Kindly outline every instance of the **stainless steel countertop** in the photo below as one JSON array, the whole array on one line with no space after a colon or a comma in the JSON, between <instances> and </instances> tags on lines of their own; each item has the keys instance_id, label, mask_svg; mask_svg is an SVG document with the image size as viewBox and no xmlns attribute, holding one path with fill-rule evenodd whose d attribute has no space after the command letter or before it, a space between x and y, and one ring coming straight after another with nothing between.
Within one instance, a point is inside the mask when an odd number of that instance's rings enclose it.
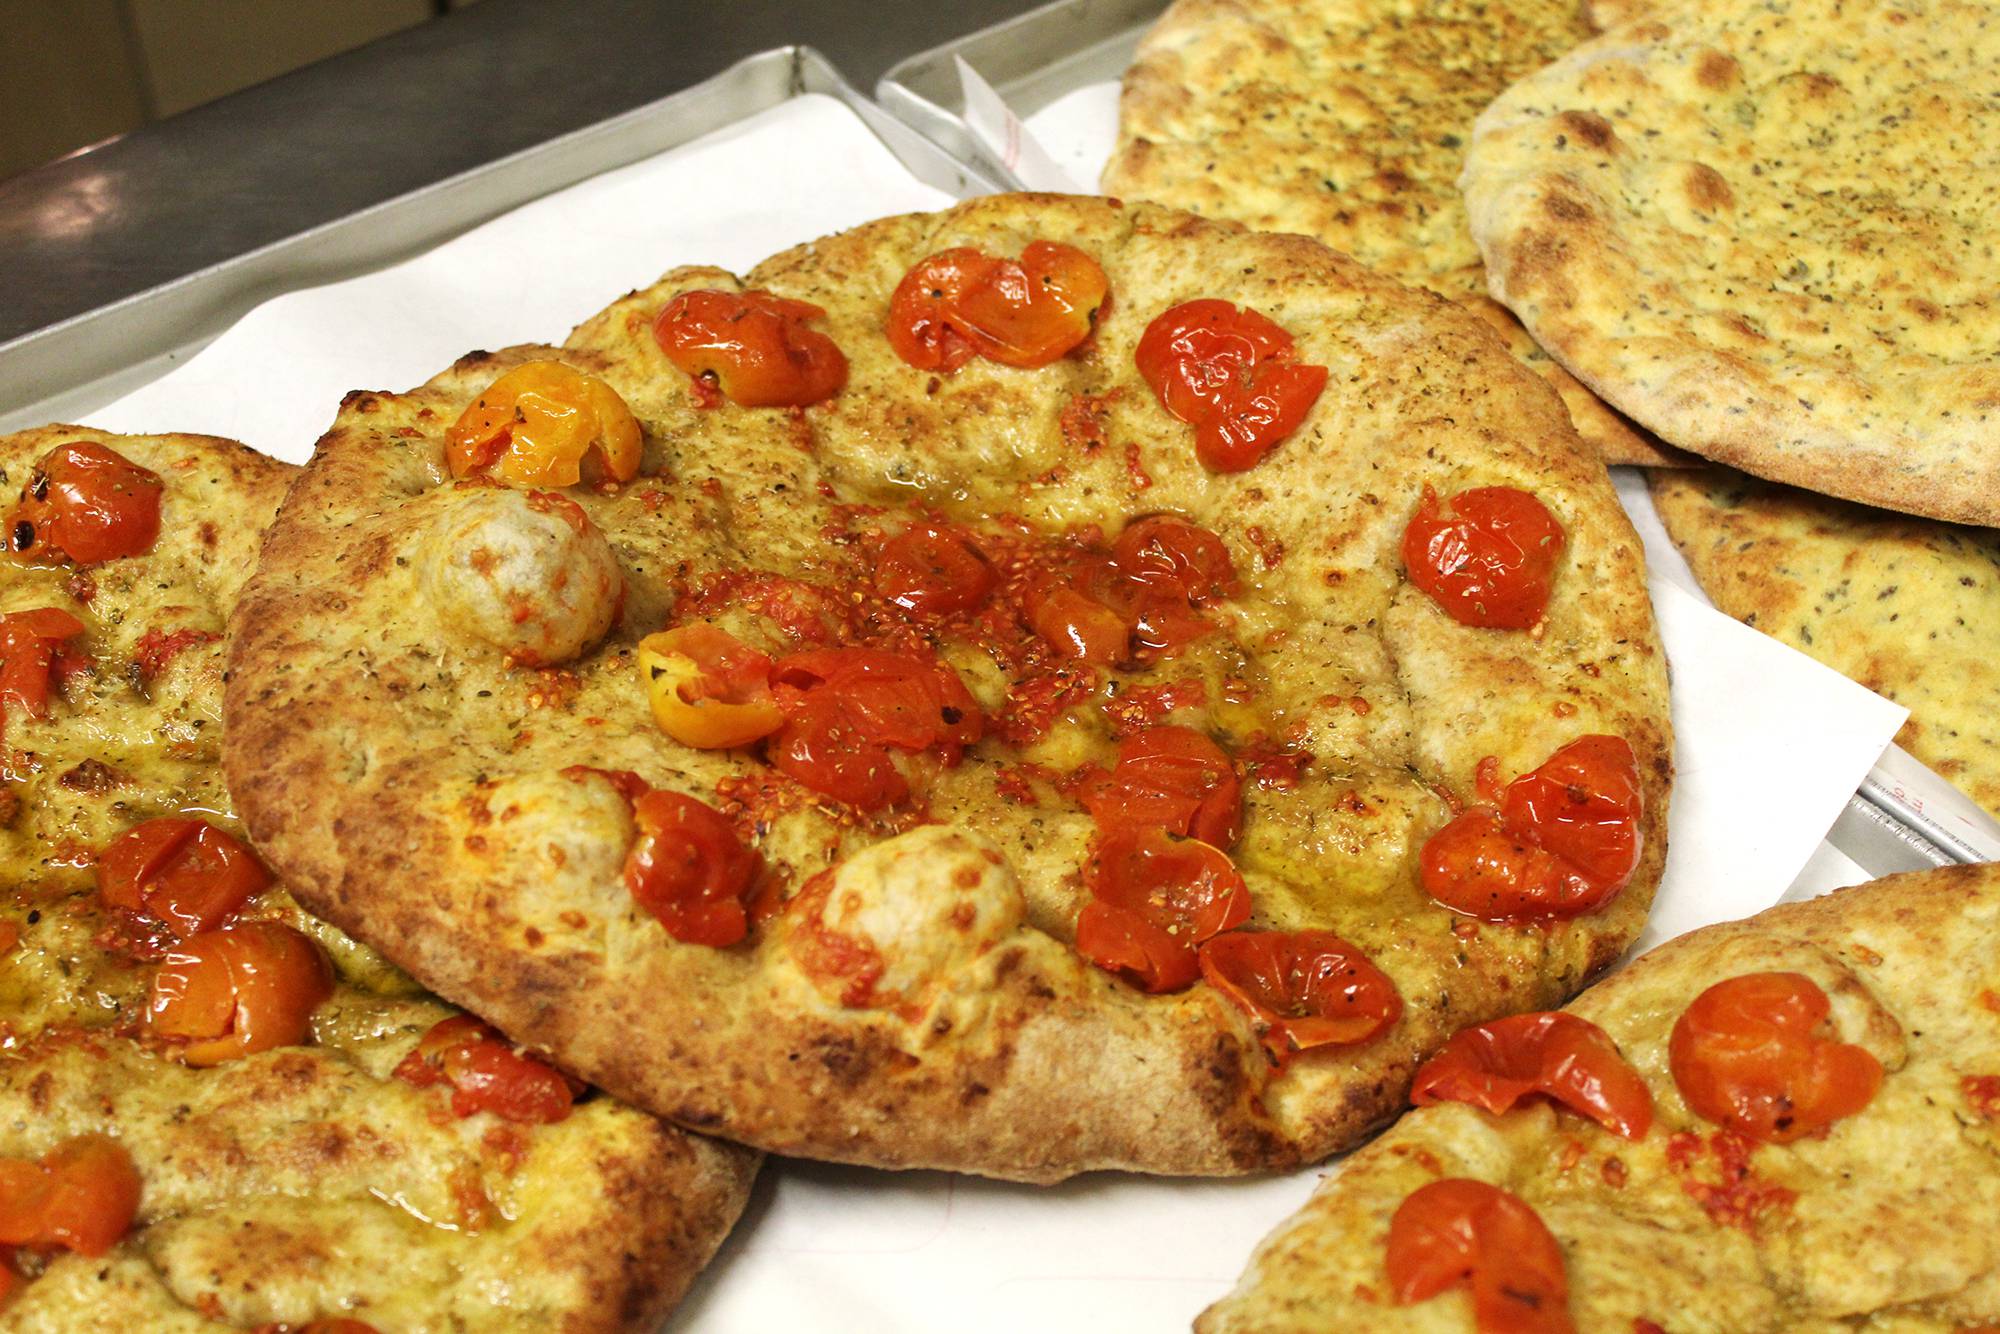
<instances>
[{"instance_id":1,"label":"stainless steel countertop","mask_svg":"<svg viewBox=\"0 0 2000 1334\"><path fill-rule=\"evenodd\" d=\"M0 343L104 306L698 83L755 52L793 43L815 46L864 91L903 56L1033 8L1035 0L485 0L475 5L0 183Z\"/></svg>"}]
</instances>

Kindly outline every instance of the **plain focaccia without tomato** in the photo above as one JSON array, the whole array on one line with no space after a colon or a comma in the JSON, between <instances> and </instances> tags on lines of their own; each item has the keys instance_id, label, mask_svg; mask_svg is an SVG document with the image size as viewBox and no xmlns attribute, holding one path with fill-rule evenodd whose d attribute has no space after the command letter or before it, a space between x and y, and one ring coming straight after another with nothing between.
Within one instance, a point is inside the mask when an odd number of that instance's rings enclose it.
<instances>
[{"instance_id":1,"label":"plain focaccia without tomato","mask_svg":"<svg viewBox=\"0 0 2000 1334\"><path fill-rule=\"evenodd\" d=\"M253 831L310 903L446 995L476 1008L609 1090L678 1121L790 1154L1047 1181L1096 1167L1215 1175L1313 1159L1353 1140L1395 1107L1416 1059L1464 1021L1566 995L1626 947L1641 926L1663 857L1670 746L1664 674L1636 540L1598 463L1580 448L1556 399L1477 322L1440 300L1370 274L1306 238L1253 234L1152 207L1055 196L998 196L936 215L891 218L778 255L742 281L714 269L678 270L582 325L565 348L474 355L412 393L353 395L281 514L235 628L227 757ZM1214 707L1173 714L1236 745L1281 717L1314 759L1297 789L1248 794L1238 857L1261 926L1332 928L1366 950L1402 989L1405 1018L1376 1043L1311 1051L1274 1071L1245 1015L1208 985L1151 997L1085 962L1071 947L1091 817L1045 791L1026 802L1008 779L1024 760L1064 770L1113 754L1097 700L1079 704L1028 751L984 741L928 788L928 824L862 821L791 801L758 822L760 849L793 890L829 867L898 1004L851 1008L800 966L784 916L727 950L677 943L633 903L619 875L634 826L611 783L560 774L585 763L703 798L772 772L749 753L688 750L652 727L633 650L697 576L751 565L863 596L869 576L836 540L840 501L896 506L916 498L968 524L1009 513L1040 529L1174 511L1218 532L1246 583L1231 630L1152 670L1111 673L1119 691L1192 675ZM424 590L465 510L493 488L449 485L440 448L446 427L505 367L552 354L608 380L646 427L641 479L613 491L570 490L623 566L623 622L600 647L556 672L514 669L455 630L462 613ZM1416 886L1415 853L1486 755L1513 775L1592 731L1628 739L1645 789L1644 855L1631 886L1600 913L1551 929L1480 926L1465 933ZM1090 343L1033 372L976 360L945 377L897 361L881 332L890 293L915 261L954 244L1014 255L1035 238L1074 243L1102 263L1114 295ZM1250 472L1211 476L1134 369L1134 345L1151 318L1179 301L1215 295L1251 305L1297 334L1300 358L1331 367L1331 383L1302 427ZM1443 491L1498 482L1534 489L1569 533L1544 634L1469 630L1404 581L1397 543L1427 481ZM852 365L845 392L802 412L700 406L651 338L653 316L679 291L745 285L817 304ZM989 710L1006 688L992 660L953 643L943 650ZM1254 683L1251 703L1227 703L1229 677Z\"/></svg>"},{"instance_id":2,"label":"plain focaccia without tomato","mask_svg":"<svg viewBox=\"0 0 2000 1334\"><path fill-rule=\"evenodd\" d=\"M2000 523L2000 451L1993 428L2000 397L2000 318L1988 258L2000 216L2000 172L1988 151L2000 97L2000 31L1989 6L1969 0L1773 0L1752 4L1681 2L1611 31L1514 84L1478 118L1461 183L1493 291L1541 343L1598 395L1672 444L1778 482L1957 523Z\"/></svg>"},{"instance_id":3,"label":"plain focaccia without tomato","mask_svg":"<svg viewBox=\"0 0 2000 1334\"><path fill-rule=\"evenodd\" d=\"M1408 1194L1438 1178L1471 1177L1514 1192L1534 1208L1563 1247L1578 1334L1630 1334L1648 1321L1675 1334L1956 1334L2000 1319L2000 1130L1994 1101L1965 1082L2000 1075L2000 868L1980 865L1897 876L1693 933L1662 946L1579 997L1568 1010L1603 1027L1651 1088L1657 1121L1636 1144L1537 1099L1499 1117L1457 1102L1420 1108L1337 1168L1302 1211L1260 1244L1236 1290L1196 1322L1203 1334L1337 1330L1466 1334L1474 1328L1468 1296L1453 1291L1411 1306L1389 1305L1383 1255L1391 1217ZM1887 1072L1869 1106L1819 1137L1755 1148L1737 1203L1768 1187L1797 1192L1794 1203L1749 1210L1748 1227L1717 1220L1696 1196L1723 1182L1717 1157L1705 1147L1669 1153L1676 1134L1699 1136L1703 1147L1717 1128L1687 1110L1668 1071L1667 1040L1678 1017L1701 991L1732 976L1759 971L1801 972L1828 993L1840 1039L1866 1047ZM1730 1218L1731 1191L1707 1196Z\"/></svg>"},{"instance_id":4,"label":"plain focaccia without tomato","mask_svg":"<svg viewBox=\"0 0 2000 1334\"><path fill-rule=\"evenodd\" d=\"M0 614L51 605L80 617L92 666L52 700L45 720L11 709L5 721L6 817L0 862L0 1156L35 1159L71 1135L110 1134L131 1154L143 1185L134 1229L102 1259L58 1252L0 1308L6 1334L212 1330L349 1315L391 1334L401 1331L650 1331L711 1256L746 1201L755 1155L685 1134L604 1097L592 1097L557 1125L511 1126L488 1113L450 1117L439 1089L417 1089L390 1074L428 1028L455 1013L365 947L300 911L280 884L258 894L240 916L289 923L322 943L339 979L332 997L314 1011L311 1042L200 1070L160 1056L141 1033L153 966L104 942L125 933L101 907L89 861L122 831L154 816L191 812L240 833L220 771L223 628L295 469L229 441L197 436L119 436L65 425L0 437L0 504L8 510L42 455L69 441L96 441L162 478L160 535L149 552L85 567L0 565ZM141 670L144 645L182 641L155 671Z\"/></svg>"},{"instance_id":5,"label":"plain focaccia without tomato","mask_svg":"<svg viewBox=\"0 0 2000 1334\"><path fill-rule=\"evenodd\" d=\"M2000 637L2000 533L1886 512L1772 484L1720 468L1682 474L1655 474L1648 480L1660 517L1701 584L1719 608L1911 709L1896 741L1991 812L2000 812L2000 667L1993 654Z\"/></svg>"},{"instance_id":6,"label":"plain focaccia without tomato","mask_svg":"<svg viewBox=\"0 0 2000 1334\"><path fill-rule=\"evenodd\" d=\"M1687 456L1666 448L1604 405L1540 348L1506 309L1491 299L1456 184L1474 118L1501 89L1593 35L1574 0L1523 0L1503 5L1469 2L1413 4L1399 0L1177 0L1147 33L1122 84L1118 147L1104 173L1105 193L1172 206L1266 230L1308 234L1377 270L1438 292L1485 317L1519 358L1557 388L1584 442L1610 463L1677 464Z\"/></svg>"}]
</instances>

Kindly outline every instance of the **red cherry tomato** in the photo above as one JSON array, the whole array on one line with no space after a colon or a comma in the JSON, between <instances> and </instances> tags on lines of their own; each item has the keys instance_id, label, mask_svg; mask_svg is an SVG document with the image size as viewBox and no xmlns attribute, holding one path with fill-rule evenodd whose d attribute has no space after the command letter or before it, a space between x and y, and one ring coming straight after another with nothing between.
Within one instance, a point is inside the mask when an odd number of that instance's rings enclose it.
<instances>
[{"instance_id":1,"label":"red cherry tomato","mask_svg":"<svg viewBox=\"0 0 2000 1334\"><path fill-rule=\"evenodd\" d=\"M116 1140L101 1134L84 1134L63 1141L37 1162L0 1157L0 1245L46 1248L62 1247L91 1258L102 1256L129 1230L137 1210L143 1184L129 1154Z\"/></svg>"},{"instance_id":2,"label":"red cherry tomato","mask_svg":"<svg viewBox=\"0 0 2000 1334\"><path fill-rule=\"evenodd\" d=\"M1325 1044L1354 1045L1374 1039L1394 1024L1403 1008L1394 984L1358 948L1327 931L1309 930L1293 933L1273 931L1232 931L1216 936L1199 947L1199 967L1204 978L1251 1016L1263 1030L1263 1045L1281 1062L1296 1052Z\"/></svg>"},{"instance_id":3,"label":"red cherry tomato","mask_svg":"<svg viewBox=\"0 0 2000 1334\"><path fill-rule=\"evenodd\" d=\"M1098 311L1109 297L1109 283L1100 266L1084 251L1059 243L1036 241L1026 246L1019 261L992 258L977 249L962 247L935 253L908 270L892 297L886 331L891 346L903 361L919 369L951 373L976 354L1019 369L1040 367L1058 360L1089 338Z\"/></svg>"},{"instance_id":4,"label":"red cherry tomato","mask_svg":"<svg viewBox=\"0 0 2000 1334\"><path fill-rule=\"evenodd\" d=\"M39 460L8 524L6 539L9 551L33 558L45 551L83 566L150 551L158 536L162 487L159 476L96 442L80 441L58 446Z\"/></svg>"},{"instance_id":5,"label":"red cherry tomato","mask_svg":"<svg viewBox=\"0 0 2000 1334\"><path fill-rule=\"evenodd\" d=\"M1815 982L1799 973L1767 972L1738 976L1710 987L1695 999L1677 1022L1670 1038L1669 1063L1674 1080L1691 1110L1715 1123L1757 1141L1783 1143L1823 1132L1836 1121L1859 1112L1871 1102L1884 1077L1881 1063L1863 1047L1839 1041L1832 1033L1830 1000Z\"/></svg>"},{"instance_id":6,"label":"red cherry tomato","mask_svg":"<svg viewBox=\"0 0 2000 1334\"><path fill-rule=\"evenodd\" d=\"M1227 855L1213 846L1154 827L1126 827L1100 838L1087 878L1093 897L1079 914L1076 945L1079 952L1105 970L1120 973L1147 992L1171 991L1191 984L1200 973L1195 949L1201 942L1248 920L1250 893Z\"/></svg>"},{"instance_id":7,"label":"red cherry tomato","mask_svg":"<svg viewBox=\"0 0 2000 1334\"><path fill-rule=\"evenodd\" d=\"M1561 1248L1534 1210L1517 1196L1481 1181L1452 1177L1426 1185L1407 1197L1392 1218L1385 1261L1392 1295L1399 1305L1418 1303L1455 1288L1470 1287L1478 1334L1572 1334L1575 1328L1568 1309L1567 1275Z\"/></svg>"},{"instance_id":8,"label":"red cherry tomato","mask_svg":"<svg viewBox=\"0 0 2000 1334\"><path fill-rule=\"evenodd\" d=\"M713 808L696 799L672 792L648 791L632 802L638 834L624 865L624 881L636 901L661 922L671 936L684 942L720 947L739 942L747 933L746 899L762 868L761 855L744 845L729 822Z\"/></svg>"},{"instance_id":9,"label":"red cherry tomato","mask_svg":"<svg viewBox=\"0 0 2000 1334\"><path fill-rule=\"evenodd\" d=\"M998 582L994 570L963 533L932 523L918 521L886 544L877 560L874 572L875 588L884 598L916 616L945 617L974 610L984 604Z\"/></svg>"},{"instance_id":10,"label":"red cherry tomato","mask_svg":"<svg viewBox=\"0 0 2000 1334\"><path fill-rule=\"evenodd\" d=\"M1235 843L1241 828L1241 785L1226 753L1205 734L1179 725L1158 725L1135 733L1122 740L1115 766L1109 774L1093 776L1080 790L1080 798L1100 827L1109 831L1121 826L1155 826L1226 850Z\"/></svg>"},{"instance_id":11,"label":"red cherry tomato","mask_svg":"<svg viewBox=\"0 0 2000 1334\"><path fill-rule=\"evenodd\" d=\"M46 717L52 685L66 641L83 633L85 627L76 617L54 608L39 608L0 616L0 722L15 709L37 719Z\"/></svg>"},{"instance_id":12,"label":"red cherry tomato","mask_svg":"<svg viewBox=\"0 0 2000 1334\"><path fill-rule=\"evenodd\" d=\"M803 407L828 399L845 387L849 362L831 338L805 324L826 314L820 307L758 290L735 293L703 289L677 295L661 312L654 323L654 339L677 368L698 380L715 384L730 401L744 407Z\"/></svg>"},{"instance_id":13,"label":"red cherry tomato","mask_svg":"<svg viewBox=\"0 0 2000 1334\"><path fill-rule=\"evenodd\" d=\"M1031 584L1025 602L1030 628L1063 657L1098 666L1110 666L1130 656L1130 628L1124 615L1102 600L1057 577L1046 576Z\"/></svg>"},{"instance_id":14,"label":"red cherry tomato","mask_svg":"<svg viewBox=\"0 0 2000 1334\"><path fill-rule=\"evenodd\" d=\"M953 670L933 657L866 649L829 649L793 654L777 663L772 677L786 721L766 746L770 763L808 788L863 810L877 810L908 797L908 782L891 761L890 751L935 753L945 765L956 764L963 749L983 736L984 716Z\"/></svg>"},{"instance_id":15,"label":"red cherry tomato","mask_svg":"<svg viewBox=\"0 0 2000 1334\"><path fill-rule=\"evenodd\" d=\"M1134 646L1143 654L1171 653L1211 632L1215 626L1194 613L1237 592L1238 580L1226 547L1214 533L1175 517L1162 515L1143 518L1126 527L1112 546L1112 562L1122 584Z\"/></svg>"},{"instance_id":16,"label":"red cherry tomato","mask_svg":"<svg viewBox=\"0 0 2000 1334\"><path fill-rule=\"evenodd\" d=\"M95 873L100 893L109 905L131 912L145 913L167 924L181 940L219 927L271 881L268 872L253 853L235 838L202 820L188 817L162 817L134 826L108 845L95 862Z\"/></svg>"},{"instance_id":17,"label":"red cherry tomato","mask_svg":"<svg viewBox=\"0 0 2000 1334\"><path fill-rule=\"evenodd\" d=\"M1294 340L1286 330L1256 311L1211 298L1176 305L1151 321L1136 350L1136 366L1168 412L1195 427L1197 457L1212 471L1242 471L1254 465L1299 427L1323 390L1328 376L1326 367L1296 362Z\"/></svg>"},{"instance_id":18,"label":"red cherry tomato","mask_svg":"<svg viewBox=\"0 0 2000 1334\"><path fill-rule=\"evenodd\" d=\"M1600 1124L1613 1133L1634 1141L1645 1137L1653 1118L1649 1087L1600 1027L1582 1018L1562 1012L1543 1012L1510 1017L1463 1029L1417 1071L1410 1096L1417 1107L1443 1101L1466 1102L1500 1115L1525 1097L1539 1093Z\"/></svg>"},{"instance_id":19,"label":"red cherry tomato","mask_svg":"<svg viewBox=\"0 0 2000 1334\"><path fill-rule=\"evenodd\" d=\"M1549 509L1532 493L1512 487L1482 487L1459 492L1447 501L1451 514L1444 514L1435 492L1427 485L1402 540L1402 558L1410 579L1454 619L1469 626L1504 629L1530 629L1544 618L1556 567L1564 541L1564 530Z\"/></svg>"},{"instance_id":20,"label":"red cherry tomato","mask_svg":"<svg viewBox=\"0 0 2000 1334\"><path fill-rule=\"evenodd\" d=\"M210 1066L271 1049L302 1043L309 1033L311 1012L333 993L333 972L321 947L294 928L258 920L195 935L171 949L155 974L149 1005L148 1024L158 1036L185 1041L178 1054L189 1065Z\"/></svg>"},{"instance_id":21,"label":"red cherry tomato","mask_svg":"<svg viewBox=\"0 0 2000 1334\"><path fill-rule=\"evenodd\" d=\"M518 1052L495 1030L469 1015L457 1015L435 1024L395 1069L395 1076L419 1088L449 1083L453 1090L449 1104L454 1115L463 1118L484 1111L516 1123L549 1124L564 1120L584 1086L538 1058Z\"/></svg>"},{"instance_id":22,"label":"red cherry tomato","mask_svg":"<svg viewBox=\"0 0 2000 1334\"><path fill-rule=\"evenodd\" d=\"M1512 781L1504 792L1500 808L1476 807L1461 814L1429 839L1419 858L1425 892L1446 907L1488 921L1520 923L1573 917L1599 908L1627 884L1640 859L1643 800L1634 754L1622 738L1593 734L1563 746L1539 768Z\"/></svg>"}]
</instances>

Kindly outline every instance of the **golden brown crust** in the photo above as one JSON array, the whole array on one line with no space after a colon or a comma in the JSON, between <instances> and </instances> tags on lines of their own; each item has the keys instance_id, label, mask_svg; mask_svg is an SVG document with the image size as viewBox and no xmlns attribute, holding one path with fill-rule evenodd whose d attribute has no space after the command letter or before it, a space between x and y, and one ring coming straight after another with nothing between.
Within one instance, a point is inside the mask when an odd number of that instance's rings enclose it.
<instances>
[{"instance_id":1,"label":"golden brown crust","mask_svg":"<svg viewBox=\"0 0 2000 1334\"><path fill-rule=\"evenodd\" d=\"M1654 476L1649 480L1659 516L1705 590L1721 609L1909 708L1912 714L1896 737L1899 743L1990 811L2000 811L2000 676L1992 650L2000 635L2000 534L1868 508L1764 482L1722 468Z\"/></svg>"},{"instance_id":2,"label":"golden brown crust","mask_svg":"<svg viewBox=\"0 0 2000 1334\"><path fill-rule=\"evenodd\" d=\"M1420 15L1374 0L1176 0L1143 39L1121 89L1118 145L1102 179L1106 194L1154 202L1267 230L1308 234L1372 267L1470 306L1499 331L1511 350L1558 391L1584 441L1608 462L1676 466L1685 458L1605 406L1538 347L1507 310L1490 300L1455 182L1474 117L1498 91L1590 35L1573 0L1493 5L1458 1L1424 6Z\"/></svg>"},{"instance_id":3,"label":"golden brown crust","mask_svg":"<svg viewBox=\"0 0 2000 1334\"><path fill-rule=\"evenodd\" d=\"M1964 256L1985 252L1992 173L1977 129L1989 112L1999 51L1985 7L1957 0L1849 5L1827 0L1773 0L1752 6L1694 3L1611 31L1509 88L1478 119L1463 179L1473 232L1487 263L1493 295L1515 310L1534 337L1597 394L1674 445L1777 481L1949 521L1992 524L2000 519L2000 457L1990 429L2000 384L1988 271Z\"/></svg>"},{"instance_id":4,"label":"golden brown crust","mask_svg":"<svg viewBox=\"0 0 2000 1334\"><path fill-rule=\"evenodd\" d=\"M1664 678L1635 535L1550 394L1462 312L1362 271L1305 238L1249 234L1156 208L1047 196L1003 196L935 215L889 219L776 256L746 282L818 304L852 365L845 393L800 415L696 406L649 338L651 317L674 292L739 282L715 270L677 271L580 327L560 356L611 381L647 427L646 477L614 495L573 491L626 566L625 622L551 692L547 680L445 640L417 585L432 514L463 492L440 484L440 432L502 367L552 349L475 355L411 394L353 396L284 509L238 621L228 705L230 753L252 831L318 909L425 979L623 1097L687 1124L791 1154L1048 1181L1094 1167L1219 1174L1317 1158L1363 1133L1395 1104L1414 1060L1471 1012L1491 1013L1567 993L1620 952L1639 929L1661 863L1670 748ZM1025 754L984 745L930 788L931 825L896 838L795 802L759 825L764 853L793 886L838 862L841 886L882 914L877 944L906 983L904 1011L843 1006L796 963L788 916L728 951L675 943L633 905L617 875L631 825L607 784L558 776L574 762L637 771L650 782L714 799L718 784L768 772L750 755L684 749L651 727L625 652L667 617L676 584L747 564L802 578L866 578L840 562L838 501L886 503L913 492L966 522L1009 513L1045 528L1175 510L1219 531L1252 587L1239 602L1248 624L1286 626L1287 653L1261 656L1259 703L1198 720L1238 743L1282 705L1317 762L1297 793L1253 793L1239 860L1265 924L1331 926L1368 950L1404 987L1407 1018L1380 1043L1308 1054L1274 1077L1244 1018L1207 986L1152 999L1084 964L1067 944L1090 817L1061 798L1003 799L1002 766L1024 757L1066 766L1109 753L1093 702ZM1511 775L1590 730L1624 734L1640 756L1647 798L1645 860L1632 887L1603 914L1548 931L1484 927L1463 941L1414 885L1414 849L1448 814L1430 782L1462 789L1487 753ZM889 292L914 260L954 243L1014 254L1032 237L1072 241L1096 254L1114 285L1111 312L1079 355L1034 373L978 363L932 378L896 362L879 333ZM1130 366L1138 333L1167 304L1223 293L1297 331L1302 356L1340 368L1306 426L1249 474L1208 475ZM1572 537L1547 632L1539 638L1460 628L1402 582L1395 542L1426 479L1443 489L1508 480L1537 489ZM1096 405L1106 439L1088 449L1066 443L1058 421L1082 400ZM919 921L955 893L975 931ZM1224 643L1166 672L1219 669Z\"/></svg>"},{"instance_id":5,"label":"golden brown crust","mask_svg":"<svg viewBox=\"0 0 2000 1334\"><path fill-rule=\"evenodd\" d=\"M1416 1110L1332 1174L1306 1207L1261 1244L1236 1290L1196 1322L1203 1334L1321 1330L1470 1331L1469 1301L1455 1292L1406 1307L1389 1304L1383 1256L1390 1216L1409 1192L1438 1177L1469 1176L1510 1189L1533 1205L1564 1248L1576 1328L1589 1334L1652 1327L1730 1330L1735 1334L1874 1329L1940 1334L1986 1326L2000 1316L2000 1241L1987 1223L2000 1203L2000 1128L1990 1096L1965 1081L2000 1076L2000 866L1966 866L1889 878L1693 933L1666 944L1580 997L1568 1008L1602 1026L1651 1085L1657 1120L1645 1140L1623 1141L1585 1120L1530 1102L1500 1118L1454 1102ZM1685 1107L1667 1069L1666 1038L1689 1001L1714 982L1752 971L1802 971L1829 994L1840 1037L1868 1048L1888 1071L1870 1106L1818 1138L1756 1148L1736 1190L1704 1191L1723 1182L1708 1124ZM1795 1192L1754 1205L1756 1191Z\"/></svg>"}]
</instances>

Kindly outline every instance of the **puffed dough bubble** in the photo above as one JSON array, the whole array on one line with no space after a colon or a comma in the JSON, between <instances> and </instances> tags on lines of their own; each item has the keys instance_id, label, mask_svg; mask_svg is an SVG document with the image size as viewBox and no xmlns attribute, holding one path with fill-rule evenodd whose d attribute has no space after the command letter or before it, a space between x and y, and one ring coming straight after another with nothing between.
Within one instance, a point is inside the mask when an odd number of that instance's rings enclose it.
<instances>
[{"instance_id":1,"label":"puffed dough bubble","mask_svg":"<svg viewBox=\"0 0 2000 1334\"><path fill-rule=\"evenodd\" d=\"M608 631L621 611L622 574L606 538L575 504L561 495L474 486L458 492L433 524L426 589L438 614L449 625L528 665L551 665L575 659Z\"/></svg>"},{"instance_id":2,"label":"puffed dough bubble","mask_svg":"<svg viewBox=\"0 0 2000 1334\"><path fill-rule=\"evenodd\" d=\"M861 851L838 868L820 920L828 930L872 944L884 966L874 990L914 1000L977 959L1021 925L1025 903L1013 871L991 842L961 830L935 825L921 827Z\"/></svg>"},{"instance_id":3,"label":"puffed dough bubble","mask_svg":"<svg viewBox=\"0 0 2000 1334\"><path fill-rule=\"evenodd\" d=\"M473 833L467 847L480 861L481 878L502 873L515 886L510 908L520 919L543 925L577 911L596 921L623 912L629 903L620 880L623 858L636 833L628 802L607 780L586 771L573 776L555 771L511 776L481 787L467 799L476 807L467 813Z\"/></svg>"}]
</instances>

